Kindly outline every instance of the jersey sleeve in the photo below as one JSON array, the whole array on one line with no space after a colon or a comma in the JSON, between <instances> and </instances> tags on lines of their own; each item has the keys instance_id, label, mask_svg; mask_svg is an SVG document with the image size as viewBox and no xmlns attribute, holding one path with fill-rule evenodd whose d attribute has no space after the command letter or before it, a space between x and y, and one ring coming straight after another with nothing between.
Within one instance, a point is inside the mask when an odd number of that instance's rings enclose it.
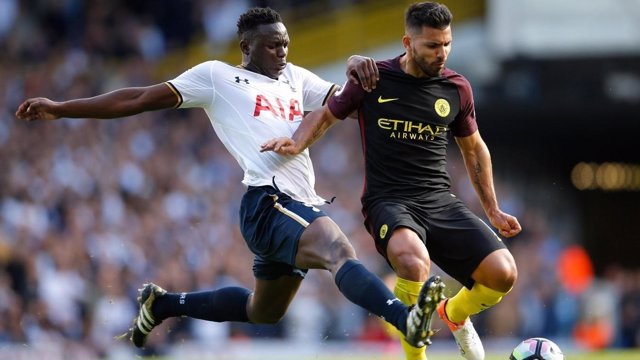
<instances>
[{"instance_id":1,"label":"jersey sleeve","mask_svg":"<svg viewBox=\"0 0 640 360\"><path fill-rule=\"evenodd\" d=\"M209 61L197 65L181 74L177 77L167 82L167 83L177 95L178 99L178 103L177 108L201 108L209 106L213 102L215 95L215 88L213 82L213 73L214 61Z\"/></svg>"},{"instance_id":2,"label":"jersey sleeve","mask_svg":"<svg viewBox=\"0 0 640 360\"><path fill-rule=\"evenodd\" d=\"M453 135L457 137L465 137L471 135L478 130L476 119L475 109L472 90L468 81L462 75L458 75L450 79L457 85L460 98L460 111L453 122L450 125L451 130Z\"/></svg>"},{"instance_id":3,"label":"jersey sleeve","mask_svg":"<svg viewBox=\"0 0 640 360\"><path fill-rule=\"evenodd\" d=\"M348 80L342 89L335 94L335 96L331 97L328 102L328 107L331 112L336 118L344 120L351 113L359 109L365 93L365 90L359 85L354 84Z\"/></svg>"},{"instance_id":4,"label":"jersey sleeve","mask_svg":"<svg viewBox=\"0 0 640 360\"><path fill-rule=\"evenodd\" d=\"M303 102L303 107L305 111L312 111L321 107L322 107L327 100L333 93L337 87L335 84L326 81L310 71L296 66L297 74L302 78Z\"/></svg>"}]
</instances>

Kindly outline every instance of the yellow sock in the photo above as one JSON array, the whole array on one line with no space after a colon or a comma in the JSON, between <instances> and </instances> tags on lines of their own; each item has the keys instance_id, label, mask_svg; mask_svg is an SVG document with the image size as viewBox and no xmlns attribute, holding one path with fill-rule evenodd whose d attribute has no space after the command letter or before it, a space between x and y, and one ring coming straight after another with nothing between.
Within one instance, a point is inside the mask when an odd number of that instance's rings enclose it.
<instances>
[{"instance_id":1,"label":"yellow sock","mask_svg":"<svg viewBox=\"0 0 640 360\"><path fill-rule=\"evenodd\" d=\"M447 301L445 310L448 318L451 321L458 324L462 323L470 316L478 313L497 304L508 291L504 293L489 288L478 283L476 283L470 290L463 286L458 293Z\"/></svg>"},{"instance_id":2,"label":"yellow sock","mask_svg":"<svg viewBox=\"0 0 640 360\"><path fill-rule=\"evenodd\" d=\"M417 297L423 283L421 282L415 282L399 278L394 275L393 282L389 281L385 278L385 282L389 287L393 287L393 293L401 302L409 306L413 304L417 301ZM393 325L383 320L384 326L390 336L400 339L402 336L401 332Z\"/></svg>"},{"instance_id":3,"label":"yellow sock","mask_svg":"<svg viewBox=\"0 0 640 360\"><path fill-rule=\"evenodd\" d=\"M418 295L424 282L416 282L400 278L398 278L394 290L394 295L406 305L411 305L416 303ZM406 360L426 360L425 351L426 347L416 348L408 344L404 338L395 327L394 329L397 335L400 338L401 344L406 356Z\"/></svg>"}]
</instances>

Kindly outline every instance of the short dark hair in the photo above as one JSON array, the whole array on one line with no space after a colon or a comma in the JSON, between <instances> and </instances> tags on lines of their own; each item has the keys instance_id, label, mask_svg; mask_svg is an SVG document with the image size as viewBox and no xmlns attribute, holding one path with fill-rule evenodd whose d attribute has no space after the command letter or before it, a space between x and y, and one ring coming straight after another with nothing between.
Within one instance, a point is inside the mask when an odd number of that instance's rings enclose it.
<instances>
[{"instance_id":1,"label":"short dark hair","mask_svg":"<svg viewBox=\"0 0 640 360\"><path fill-rule=\"evenodd\" d=\"M261 25L278 23L282 22L280 14L274 10L268 7L255 7L248 10L240 16L237 25L237 34L242 39L246 33L256 30L257 27Z\"/></svg>"},{"instance_id":2,"label":"short dark hair","mask_svg":"<svg viewBox=\"0 0 640 360\"><path fill-rule=\"evenodd\" d=\"M443 4L435 2L422 2L413 4L407 9L405 16L405 27L408 29L420 31L424 25L425 26L441 30L449 26L452 22L453 16L449 9Z\"/></svg>"}]
</instances>

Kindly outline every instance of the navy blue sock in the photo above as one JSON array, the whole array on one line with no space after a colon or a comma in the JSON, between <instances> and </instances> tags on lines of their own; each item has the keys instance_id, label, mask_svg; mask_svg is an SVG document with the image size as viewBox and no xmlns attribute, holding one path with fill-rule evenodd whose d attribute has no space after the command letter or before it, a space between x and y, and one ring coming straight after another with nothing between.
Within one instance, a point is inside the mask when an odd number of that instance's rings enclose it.
<instances>
[{"instance_id":1,"label":"navy blue sock","mask_svg":"<svg viewBox=\"0 0 640 360\"><path fill-rule=\"evenodd\" d=\"M406 333L406 319L408 315L408 307L399 301L395 296L381 280L375 275L369 271L357 260L348 260L338 271L335 278L335 282L341 292L347 299L374 314L383 318L400 330L403 334Z\"/></svg>"},{"instance_id":2,"label":"navy blue sock","mask_svg":"<svg viewBox=\"0 0 640 360\"><path fill-rule=\"evenodd\" d=\"M246 310L247 301L251 291L245 288L237 287L226 287L217 290L197 292L181 293L167 293L154 301L152 309L152 313L157 319L162 320L169 317L182 316L211 321L220 322L228 321L245 322L249 321Z\"/></svg>"}]
</instances>

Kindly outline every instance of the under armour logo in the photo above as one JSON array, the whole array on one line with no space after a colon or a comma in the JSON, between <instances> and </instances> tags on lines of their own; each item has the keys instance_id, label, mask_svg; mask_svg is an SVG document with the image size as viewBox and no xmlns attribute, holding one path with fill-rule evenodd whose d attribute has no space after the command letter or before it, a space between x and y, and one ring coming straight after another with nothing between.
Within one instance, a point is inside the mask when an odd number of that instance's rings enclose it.
<instances>
[{"instance_id":1,"label":"under armour logo","mask_svg":"<svg viewBox=\"0 0 640 360\"><path fill-rule=\"evenodd\" d=\"M296 88L292 85L291 84L289 80L283 80L285 81L281 81L286 84L290 87L290 88L292 92L296 92Z\"/></svg>"},{"instance_id":2,"label":"under armour logo","mask_svg":"<svg viewBox=\"0 0 640 360\"><path fill-rule=\"evenodd\" d=\"M399 301L399 299L397 298L393 298L395 299L388 299L386 302L388 306L392 305L394 303L392 302Z\"/></svg>"},{"instance_id":3,"label":"under armour logo","mask_svg":"<svg viewBox=\"0 0 640 360\"><path fill-rule=\"evenodd\" d=\"M249 84L249 80L245 78L241 79L238 75L237 77L236 75L235 80L236 83L240 83L242 80L245 84Z\"/></svg>"}]
</instances>

